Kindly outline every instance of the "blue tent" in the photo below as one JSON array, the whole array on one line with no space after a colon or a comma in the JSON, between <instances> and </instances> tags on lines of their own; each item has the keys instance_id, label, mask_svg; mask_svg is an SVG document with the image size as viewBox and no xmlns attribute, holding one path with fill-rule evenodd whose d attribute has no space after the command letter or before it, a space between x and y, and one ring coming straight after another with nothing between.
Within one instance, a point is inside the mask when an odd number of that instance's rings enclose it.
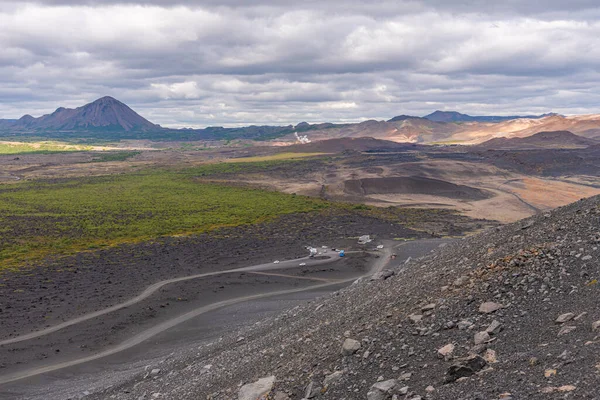
<instances>
[{"instance_id":1,"label":"blue tent","mask_svg":"<svg viewBox=\"0 0 600 400\"><path fill-rule=\"evenodd\" d=\"M345 252L344 250L340 250L339 255L340 257L344 257L345 256Z\"/></svg>"}]
</instances>

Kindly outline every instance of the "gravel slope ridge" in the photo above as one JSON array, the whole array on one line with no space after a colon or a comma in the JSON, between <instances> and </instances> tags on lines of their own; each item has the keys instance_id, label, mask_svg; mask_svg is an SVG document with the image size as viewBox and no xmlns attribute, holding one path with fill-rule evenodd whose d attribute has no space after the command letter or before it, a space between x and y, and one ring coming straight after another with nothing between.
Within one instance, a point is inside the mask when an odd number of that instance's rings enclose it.
<instances>
[{"instance_id":1,"label":"gravel slope ridge","mask_svg":"<svg viewBox=\"0 0 600 400\"><path fill-rule=\"evenodd\" d=\"M593 197L519 222L490 230L443 247L426 257L393 267L394 276L381 275L375 280L364 279L325 298L303 305L198 349L196 354L168 359L137 380L87 397L97 399L241 399L259 385L244 386L262 379L268 399L469 399L600 399L600 321L600 250L600 197Z\"/></svg>"}]
</instances>

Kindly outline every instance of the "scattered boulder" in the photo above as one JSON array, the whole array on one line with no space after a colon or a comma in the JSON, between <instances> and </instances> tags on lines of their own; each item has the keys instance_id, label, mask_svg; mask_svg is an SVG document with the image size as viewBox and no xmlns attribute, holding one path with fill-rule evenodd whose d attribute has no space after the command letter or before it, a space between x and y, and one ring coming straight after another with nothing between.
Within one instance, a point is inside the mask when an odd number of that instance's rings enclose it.
<instances>
[{"instance_id":1,"label":"scattered boulder","mask_svg":"<svg viewBox=\"0 0 600 400\"><path fill-rule=\"evenodd\" d=\"M466 330L472 327L473 325L472 321L464 320L458 323L458 329L461 330Z\"/></svg>"},{"instance_id":2,"label":"scattered boulder","mask_svg":"<svg viewBox=\"0 0 600 400\"><path fill-rule=\"evenodd\" d=\"M244 385L239 389L238 396L238 400L255 400L259 399L263 396L266 396L271 390L274 384L275 380L275 376L268 376L270 377L261 378L255 382Z\"/></svg>"},{"instance_id":3,"label":"scattered boulder","mask_svg":"<svg viewBox=\"0 0 600 400\"><path fill-rule=\"evenodd\" d=\"M416 314L412 314L408 317L410 321L416 324L421 322L423 318L423 315Z\"/></svg>"},{"instance_id":4,"label":"scattered boulder","mask_svg":"<svg viewBox=\"0 0 600 400\"><path fill-rule=\"evenodd\" d=\"M394 271L389 269L385 269L372 275L370 279L371 281L380 280L385 280L395 275Z\"/></svg>"},{"instance_id":5,"label":"scattered boulder","mask_svg":"<svg viewBox=\"0 0 600 400\"><path fill-rule=\"evenodd\" d=\"M274 397L273 400L290 400L290 398L286 393L282 392L276 392Z\"/></svg>"},{"instance_id":6,"label":"scattered boulder","mask_svg":"<svg viewBox=\"0 0 600 400\"><path fill-rule=\"evenodd\" d=\"M486 328L485 332L486 332L489 334L493 334L497 333L500 329L501 325L497 320L493 320L491 324Z\"/></svg>"},{"instance_id":7,"label":"scattered boulder","mask_svg":"<svg viewBox=\"0 0 600 400\"><path fill-rule=\"evenodd\" d=\"M378 382L372 385L367 395L367 400L386 400L391 398L393 389L397 386L397 381L394 379Z\"/></svg>"},{"instance_id":8,"label":"scattered boulder","mask_svg":"<svg viewBox=\"0 0 600 400\"><path fill-rule=\"evenodd\" d=\"M503 308L504 307L502 304L493 302L486 302L481 304L479 308L479 312L482 313L488 314L493 313Z\"/></svg>"},{"instance_id":9,"label":"scattered boulder","mask_svg":"<svg viewBox=\"0 0 600 400\"><path fill-rule=\"evenodd\" d=\"M573 326L565 325L560 330L558 334L558 336L561 336L569 333L575 330L577 326Z\"/></svg>"},{"instance_id":10,"label":"scattered boulder","mask_svg":"<svg viewBox=\"0 0 600 400\"><path fill-rule=\"evenodd\" d=\"M484 343L488 342L491 338L489 334L485 331L481 331L483 332L479 332L474 335L474 341L475 345L483 344Z\"/></svg>"},{"instance_id":11,"label":"scattered boulder","mask_svg":"<svg viewBox=\"0 0 600 400\"><path fill-rule=\"evenodd\" d=\"M310 399L314 398L320 394L321 390L319 386L315 381L311 381L306 387L305 389L305 393L304 398L306 399Z\"/></svg>"},{"instance_id":12,"label":"scattered boulder","mask_svg":"<svg viewBox=\"0 0 600 400\"><path fill-rule=\"evenodd\" d=\"M341 353L345 356L353 355L354 354L360 349L361 345L359 341L349 338L347 338L343 343Z\"/></svg>"},{"instance_id":13,"label":"scattered boulder","mask_svg":"<svg viewBox=\"0 0 600 400\"><path fill-rule=\"evenodd\" d=\"M558 317L557 318L555 322L559 324L562 324L569 321L575 317L575 314L573 313L566 313L564 314L563 314Z\"/></svg>"},{"instance_id":14,"label":"scattered boulder","mask_svg":"<svg viewBox=\"0 0 600 400\"><path fill-rule=\"evenodd\" d=\"M600 320L596 321L592 324L592 331L595 331L600 330Z\"/></svg>"},{"instance_id":15,"label":"scattered boulder","mask_svg":"<svg viewBox=\"0 0 600 400\"><path fill-rule=\"evenodd\" d=\"M460 378L468 377L483 369L487 364L486 360L482 357L478 355L474 355L462 360L458 363L454 364L450 366L446 373L445 382L448 383L454 382Z\"/></svg>"},{"instance_id":16,"label":"scattered boulder","mask_svg":"<svg viewBox=\"0 0 600 400\"><path fill-rule=\"evenodd\" d=\"M442 358L447 359L451 357L455 348L454 344L451 343L446 345L439 349L438 350L438 355Z\"/></svg>"},{"instance_id":17,"label":"scattered boulder","mask_svg":"<svg viewBox=\"0 0 600 400\"><path fill-rule=\"evenodd\" d=\"M343 377L344 373L343 371L338 371L326 376L323 382L323 387L327 387L333 384L338 381Z\"/></svg>"}]
</instances>

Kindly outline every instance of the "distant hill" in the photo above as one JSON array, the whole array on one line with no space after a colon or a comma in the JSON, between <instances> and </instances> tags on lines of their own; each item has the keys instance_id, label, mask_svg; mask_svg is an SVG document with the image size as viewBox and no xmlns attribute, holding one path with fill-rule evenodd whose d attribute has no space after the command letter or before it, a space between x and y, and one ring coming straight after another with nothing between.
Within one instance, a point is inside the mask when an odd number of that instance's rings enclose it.
<instances>
[{"instance_id":1,"label":"distant hill","mask_svg":"<svg viewBox=\"0 0 600 400\"><path fill-rule=\"evenodd\" d=\"M390 122L395 122L408 120L413 119L424 119L420 117L418 117L407 115L398 115L400 116L396 116L389 120L387 121Z\"/></svg>"},{"instance_id":2,"label":"distant hill","mask_svg":"<svg viewBox=\"0 0 600 400\"><path fill-rule=\"evenodd\" d=\"M543 116L473 116L451 111L437 111L424 117L398 115L387 121L367 120L362 122L337 124L328 122L313 124L302 122L295 125L276 126L266 125L252 125L232 128L213 126L200 129L180 129L164 128L145 119L122 102L108 96L74 109L60 107L52 113L37 118L27 114L18 119L0 119L0 137L4 140L19 140L25 136L53 140L99 141L140 140L168 141L231 140L275 142L291 145L297 141L297 134L305 135L313 142L330 139L367 137L401 143L440 144L477 144L496 137L527 137L539 132L554 131L567 131L589 138L600 135L600 115L571 116L567 117L555 114L547 114Z\"/></svg>"},{"instance_id":3,"label":"distant hill","mask_svg":"<svg viewBox=\"0 0 600 400\"><path fill-rule=\"evenodd\" d=\"M440 111L438 110L422 118L424 118L432 121L441 122L499 122L517 119L537 119L549 116L556 115L558 114L551 113L540 115L518 116L472 116L454 111Z\"/></svg>"},{"instance_id":4,"label":"distant hill","mask_svg":"<svg viewBox=\"0 0 600 400\"><path fill-rule=\"evenodd\" d=\"M127 132L134 131L149 131L163 129L158 125L154 124L142 117L125 104L111 97L107 96L85 105L74 109L60 107L50 114L35 118L30 115L25 115L17 120L0 120L0 127L26 131L53 131L102 130Z\"/></svg>"},{"instance_id":5,"label":"distant hill","mask_svg":"<svg viewBox=\"0 0 600 400\"><path fill-rule=\"evenodd\" d=\"M540 132L528 137L500 138L496 138L483 142L477 146L489 149L512 149L510 150L527 149L554 148L585 148L589 146L596 145L600 143L596 140L583 137L568 131L553 131L549 132Z\"/></svg>"}]
</instances>

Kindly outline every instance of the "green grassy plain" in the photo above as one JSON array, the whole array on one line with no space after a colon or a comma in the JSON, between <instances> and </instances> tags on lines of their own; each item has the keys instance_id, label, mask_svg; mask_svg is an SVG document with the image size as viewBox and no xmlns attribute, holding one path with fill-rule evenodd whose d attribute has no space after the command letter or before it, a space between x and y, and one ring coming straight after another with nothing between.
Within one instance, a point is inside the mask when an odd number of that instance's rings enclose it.
<instances>
[{"instance_id":1,"label":"green grassy plain","mask_svg":"<svg viewBox=\"0 0 600 400\"><path fill-rule=\"evenodd\" d=\"M129 174L48 181L29 181L0 187L0 270L15 269L48 256L62 255L124 243L151 240L161 236L200 233L223 227L257 223L290 213L309 212L330 207L331 203L311 198L261 190L227 186L200 182L198 177L219 173L234 172L246 167L260 169L268 163L244 164L231 164L223 163L178 170L146 170Z\"/></svg>"}]
</instances>

